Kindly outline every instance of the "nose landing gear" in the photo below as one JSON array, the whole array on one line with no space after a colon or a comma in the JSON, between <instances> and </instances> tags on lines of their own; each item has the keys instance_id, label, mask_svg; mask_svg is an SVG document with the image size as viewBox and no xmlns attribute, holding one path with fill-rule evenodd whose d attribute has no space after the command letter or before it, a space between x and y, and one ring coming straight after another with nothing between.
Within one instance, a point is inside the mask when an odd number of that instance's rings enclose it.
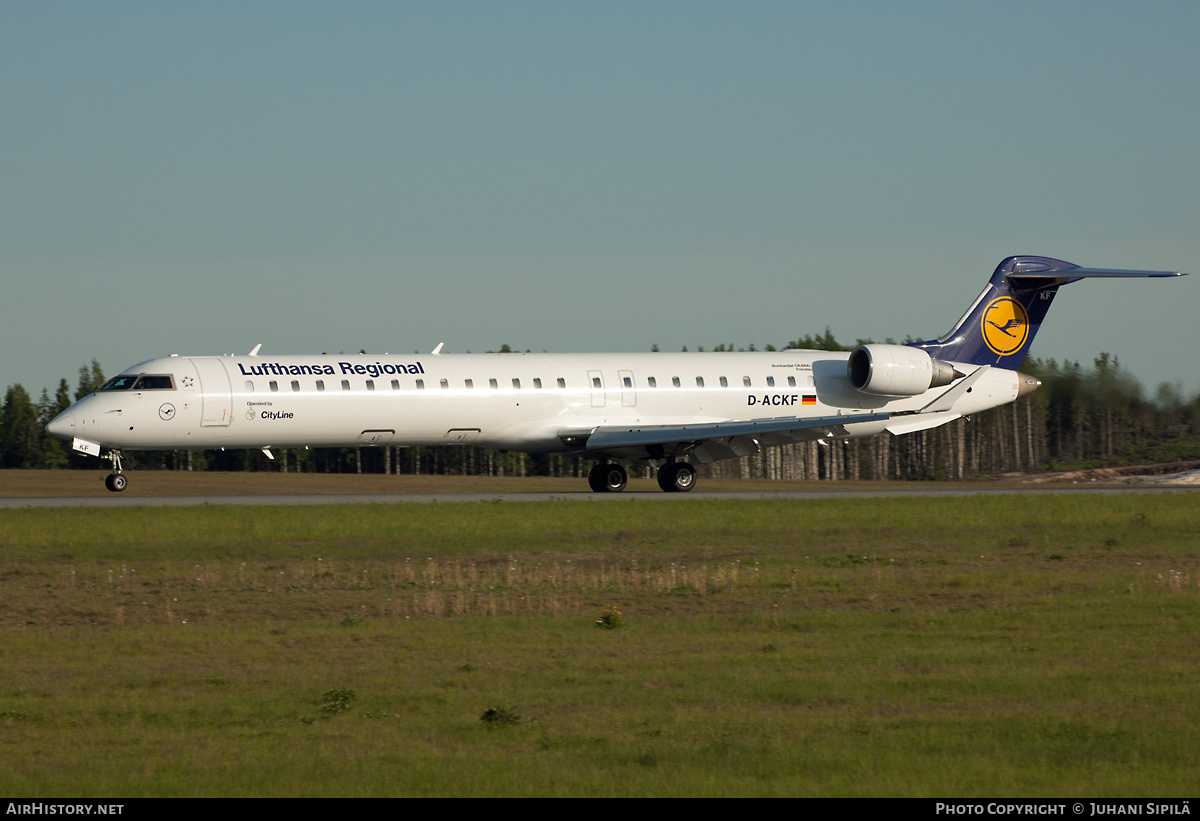
<instances>
[{"instance_id":1,"label":"nose landing gear","mask_svg":"<svg viewBox=\"0 0 1200 821\"><path fill-rule=\"evenodd\" d=\"M112 473L105 477L105 485L108 490L112 492L120 492L126 489L128 482L127 478L122 474L121 455L120 451L115 449L110 451L106 458L110 459L112 466Z\"/></svg>"}]
</instances>

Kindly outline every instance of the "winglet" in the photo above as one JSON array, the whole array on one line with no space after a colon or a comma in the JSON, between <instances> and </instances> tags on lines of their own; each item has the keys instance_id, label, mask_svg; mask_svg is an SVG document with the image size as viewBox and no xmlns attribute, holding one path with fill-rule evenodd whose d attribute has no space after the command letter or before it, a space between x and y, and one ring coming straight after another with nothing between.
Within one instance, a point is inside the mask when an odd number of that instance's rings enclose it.
<instances>
[{"instance_id":1,"label":"winglet","mask_svg":"<svg viewBox=\"0 0 1200 821\"><path fill-rule=\"evenodd\" d=\"M444 342L439 342L437 346L431 351L431 355L439 355L443 347Z\"/></svg>"},{"instance_id":2,"label":"winglet","mask_svg":"<svg viewBox=\"0 0 1200 821\"><path fill-rule=\"evenodd\" d=\"M259 351L262 347L262 343L258 343L249 353L248 356L257 356Z\"/></svg>"}]
</instances>

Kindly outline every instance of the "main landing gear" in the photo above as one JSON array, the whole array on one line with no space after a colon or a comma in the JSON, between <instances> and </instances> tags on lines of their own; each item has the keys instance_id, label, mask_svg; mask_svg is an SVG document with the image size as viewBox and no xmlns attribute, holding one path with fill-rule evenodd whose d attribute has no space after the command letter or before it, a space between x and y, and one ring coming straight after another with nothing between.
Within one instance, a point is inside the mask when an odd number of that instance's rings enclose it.
<instances>
[{"instance_id":1,"label":"main landing gear","mask_svg":"<svg viewBox=\"0 0 1200 821\"><path fill-rule=\"evenodd\" d=\"M696 470L690 463L671 461L660 467L657 474L657 480L660 488L667 492L687 492L694 488L696 480ZM599 463L592 468L587 479L592 492L619 492L625 489L628 479L626 470L619 463Z\"/></svg>"},{"instance_id":2,"label":"main landing gear","mask_svg":"<svg viewBox=\"0 0 1200 821\"><path fill-rule=\"evenodd\" d=\"M588 478L589 486L593 492L619 492L624 490L627 484L627 471L618 463L599 463L592 468Z\"/></svg>"},{"instance_id":3,"label":"main landing gear","mask_svg":"<svg viewBox=\"0 0 1200 821\"><path fill-rule=\"evenodd\" d=\"M127 478L122 474L121 457L120 450L111 450L107 457L111 460L112 466L112 473L105 477L105 485L108 490L114 492L120 492L126 489L127 485Z\"/></svg>"},{"instance_id":4,"label":"main landing gear","mask_svg":"<svg viewBox=\"0 0 1200 821\"><path fill-rule=\"evenodd\" d=\"M696 478L696 470L689 462L667 462L658 471L657 480L661 490L668 492L686 492L694 489Z\"/></svg>"}]
</instances>

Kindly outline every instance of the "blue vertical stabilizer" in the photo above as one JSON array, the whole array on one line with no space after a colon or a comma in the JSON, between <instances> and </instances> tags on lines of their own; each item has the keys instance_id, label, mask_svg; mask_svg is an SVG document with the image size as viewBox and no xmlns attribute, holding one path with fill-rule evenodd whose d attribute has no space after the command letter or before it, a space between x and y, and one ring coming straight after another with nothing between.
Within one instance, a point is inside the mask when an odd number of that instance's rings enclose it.
<instances>
[{"instance_id":1,"label":"blue vertical stabilizer","mask_svg":"<svg viewBox=\"0 0 1200 821\"><path fill-rule=\"evenodd\" d=\"M987 286L952 330L939 339L912 343L936 359L1017 370L1022 363L1059 287L1084 278L1127 277L1170 277L1183 275L1177 272L1103 269L1088 269L1061 260L1035 256L1013 256L1002 261L991 277Z\"/></svg>"}]
</instances>

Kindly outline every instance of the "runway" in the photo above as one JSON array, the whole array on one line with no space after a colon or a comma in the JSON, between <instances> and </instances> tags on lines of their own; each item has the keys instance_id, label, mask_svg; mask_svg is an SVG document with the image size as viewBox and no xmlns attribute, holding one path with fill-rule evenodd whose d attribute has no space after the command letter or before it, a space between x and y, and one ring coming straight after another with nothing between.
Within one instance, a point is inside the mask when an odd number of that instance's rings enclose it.
<instances>
[{"instance_id":1,"label":"runway","mask_svg":"<svg viewBox=\"0 0 1200 821\"><path fill-rule=\"evenodd\" d=\"M1200 492L1200 486L1063 486L951 488L910 484L894 488L755 491L696 491L689 493L629 492L607 494L565 492L396 494L203 495L153 496L122 495L61 497L0 497L0 509L61 508L191 507L196 506L307 506L361 504L447 504L481 502L539 502L558 501L682 503L696 499L810 501L822 499L922 497L955 497L1060 494L1112 495L1117 494L1188 494Z\"/></svg>"}]
</instances>

